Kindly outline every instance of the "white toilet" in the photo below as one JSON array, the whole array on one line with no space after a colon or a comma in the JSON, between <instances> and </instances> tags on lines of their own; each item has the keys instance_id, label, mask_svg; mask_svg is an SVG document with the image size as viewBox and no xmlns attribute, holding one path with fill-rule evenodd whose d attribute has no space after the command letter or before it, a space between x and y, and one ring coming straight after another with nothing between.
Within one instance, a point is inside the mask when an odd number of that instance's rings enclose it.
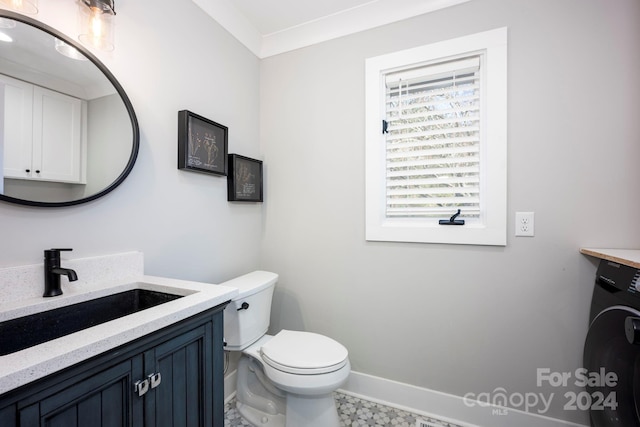
<instances>
[{"instance_id":1,"label":"white toilet","mask_svg":"<svg viewBox=\"0 0 640 427\"><path fill-rule=\"evenodd\" d=\"M237 409L246 420L255 426L278 427L339 427L339 419L332 393L347 380L350 372L350 365L347 348L330 338L315 333L283 330L274 336L266 335L270 320L271 302L278 275L270 272L255 271L222 284L239 289L239 294L224 310L224 335L227 351L242 351L237 374Z\"/></svg>"}]
</instances>

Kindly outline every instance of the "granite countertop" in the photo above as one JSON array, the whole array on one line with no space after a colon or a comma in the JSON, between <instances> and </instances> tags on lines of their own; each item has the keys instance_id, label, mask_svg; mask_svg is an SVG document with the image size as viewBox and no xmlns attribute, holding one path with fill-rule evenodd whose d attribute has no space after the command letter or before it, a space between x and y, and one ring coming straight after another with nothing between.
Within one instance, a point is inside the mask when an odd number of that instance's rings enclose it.
<instances>
[{"instance_id":1,"label":"granite countertop","mask_svg":"<svg viewBox=\"0 0 640 427\"><path fill-rule=\"evenodd\" d=\"M0 357L0 394L16 388L136 339L228 301L238 294L238 290L227 286L141 275L133 280L130 278L112 282L99 288L66 292L61 297L47 298L42 297L22 299L0 306L0 321L7 320L136 288L141 288L182 295L183 297L163 304L16 352Z\"/></svg>"},{"instance_id":2,"label":"granite countertop","mask_svg":"<svg viewBox=\"0 0 640 427\"><path fill-rule=\"evenodd\" d=\"M640 249L599 249L581 248L580 251L583 254L629 266L636 268L640 268Z\"/></svg>"}]
</instances>

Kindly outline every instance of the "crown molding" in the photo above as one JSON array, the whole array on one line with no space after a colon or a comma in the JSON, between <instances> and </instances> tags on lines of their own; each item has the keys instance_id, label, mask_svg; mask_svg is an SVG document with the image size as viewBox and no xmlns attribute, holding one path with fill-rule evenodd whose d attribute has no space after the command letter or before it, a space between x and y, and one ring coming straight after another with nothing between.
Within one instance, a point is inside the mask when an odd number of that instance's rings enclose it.
<instances>
[{"instance_id":1,"label":"crown molding","mask_svg":"<svg viewBox=\"0 0 640 427\"><path fill-rule=\"evenodd\" d=\"M193 0L194 2L258 57L261 59L359 32L470 1L471 0L404 0L400 3L396 0L379 0L366 3L360 6L345 10L266 35L261 34L242 13L227 0Z\"/></svg>"}]
</instances>

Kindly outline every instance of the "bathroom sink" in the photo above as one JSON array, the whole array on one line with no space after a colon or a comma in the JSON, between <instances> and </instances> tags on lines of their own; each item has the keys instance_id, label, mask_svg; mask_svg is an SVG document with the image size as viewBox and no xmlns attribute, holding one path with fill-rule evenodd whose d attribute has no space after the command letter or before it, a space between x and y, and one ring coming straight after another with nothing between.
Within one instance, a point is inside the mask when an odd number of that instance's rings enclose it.
<instances>
[{"instance_id":1,"label":"bathroom sink","mask_svg":"<svg viewBox=\"0 0 640 427\"><path fill-rule=\"evenodd\" d=\"M180 298L182 296L143 289L135 289L55 309L5 321L0 323L0 357L21 350L100 324L159 305Z\"/></svg>"}]
</instances>

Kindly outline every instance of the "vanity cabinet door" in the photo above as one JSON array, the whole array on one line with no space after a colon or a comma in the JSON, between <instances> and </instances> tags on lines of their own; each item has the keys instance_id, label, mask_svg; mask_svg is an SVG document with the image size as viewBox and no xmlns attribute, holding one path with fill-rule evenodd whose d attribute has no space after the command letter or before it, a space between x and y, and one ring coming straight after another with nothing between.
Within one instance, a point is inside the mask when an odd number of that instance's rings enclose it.
<instances>
[{"instance_id":1,"label":"vanity cabinet door","mask_svg":"<svg viewBox=\"0 0 640 427\"><path fill-rule=\"evenodd\" d=\"M36 401L32 403L21 402L19 410L19 427L75 427L90 426L113 427L142 426L142 400L135 397L131 385L134 379L142 375L142 357L136 357L111 367L98 373L92 372L45 391L46 397L35 396Z\"/></svg>"},{"instance_id":2,"label":"vanity cabinet door","mask_svg":"<svg viewBox=\"0 0 640 427\"><path fill-rule=\"evenodd\" d=\"M6 427L12 427L17 426L17 405L11 405L0 409L0 426Z\"/></svg>"},{"instance_id":3,"label":"vanity cabinet door","mask_svg":"<svg viewBox=\"0 0 640 427\"><path fill-rule=\"evenodd\" d=\"M216 322L209 322L182 335L168 341L144 354L146 375L159 376L160 381L146 396L145 418L147 426L164 427L182 426L187 427L204 427L223 426L223 408L216 400L223 401L223 390L222 376L217 372L222 372L222 365L213 360L221 361L222 356L221 313L218 313Z\"/></svg>"}]
</instances>

